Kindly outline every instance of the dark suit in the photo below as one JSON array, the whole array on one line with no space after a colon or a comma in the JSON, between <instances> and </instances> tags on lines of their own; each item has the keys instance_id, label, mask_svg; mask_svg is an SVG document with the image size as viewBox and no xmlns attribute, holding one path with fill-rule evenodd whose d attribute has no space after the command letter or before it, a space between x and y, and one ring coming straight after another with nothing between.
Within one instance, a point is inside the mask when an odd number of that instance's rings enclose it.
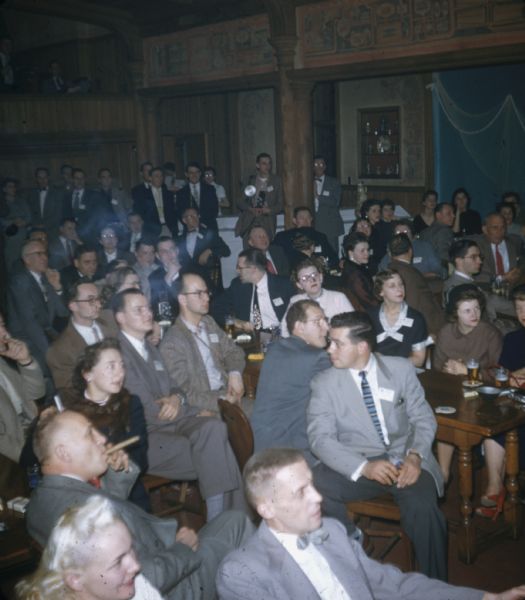
<instances>
[{"instance_id":1,"label":"dark suit","mask_svg":"<svg viewBox=\"0 0 525 600\"><path fill-rule=\"evenodd\" d=\"M211 599L215 597L214 575L218 565L224 554L244 543L254 528L241 513L223 513L199 531L199 548L195 553L187 546L174 540L178 529L177 521L173 519L161 519L147 513L126 499L138 475L138 468L133 464L131 471L116 473L110 469L102 479L102 489L97 489L83 481L61 475L45 475L32 495L26 515L28 532L41 546L45 545L53 527L67 508L84 503L93 494L101 495L112 501L118 514L130 531L144 576L170 600L184 600Z\"/></svg>"},{"instance_id":2,"label":"dark suit","mask_svg":"<svg viewBox=\"0 0 525 600\"><path fill-rule=\"evenodd\" d=\"M326 258L330 266L334 268L338 267L338 261L337 248L332 248L326 235L317 230L312 227L301 227L297 228L293 228L278 232L273 240L273 244L281 246L285 252L289 262L296 252L297 252L293 246L293 240L300 235L304 235L311 239L315 245L315 253L320 255Z\"/></svg>"},{"instance_id":3,"label":"dark suit","mask_svg":"<svg viewBox=\"0 0 525 600\"><path fill-rule=\"evenodd\" d=\"M148 452L149 472L173 479L182 480L198 479L201 492L205 499L215 495L229 493L227 499L231 508L245 508L245 504L241 477L234 455L228 442L226 426L216 417L198 417L198 410L190 406L182 406L176 419L170 422L157 418L160 408L156 400L178 391L169 374L161 354L157 348L146 342L148 361L144 360L134 348L125 335L119 333L122 355L126 369L125 386L131 393L140 397L144 409L148 430L149 445Z\"/></svg>"},{"instance_id":4,"label":"dark suit","mask_svg":"<svg viewBox=\"0 0 525 600\"><path fill-rule=\"evenodd\" d=\"M315 546L329 564L334 574L348 594L354 600L372 600L376 599L409 600L481 600L485 592L469 588L452 586L417 573L403 573L392 565L379 563L367 557L360 545L349 538L341 524L332 519L324 518L323 527L329 537L323 543ZM291 555L263 522L257 531L245 546L228 555L220 565L216 580L219 598L223 600L319 600L319 593Z\"/></svg>"},{"instance_id":5,"label":"dark suit","mask_svg":"<svg viewBox=\"0 0 525 600\"><path fill-rule=\"evenodd\" d=\"M65 267L60 270L60 278L65 300L68 301L68 297L67 297L70 287L75 283L81 279L87 283L93 283L103 277L104 273L98 268L96 272L92 278L85 277L80 273L74 264Z\"/></svg>"},{"instance_id":6,"label":"dark suit","mask_svg":"<svg viewBox=\"0 0 525 600\"><path fill-rule=\"evenodd\" d=\"M62 300L47 280L44 274L41 279L46 290L47 302L39 285L29 271L25 268L10 278L8 290L8 302L9 330L13 336L26 342L32 355L39 363L44 373L48 375L49 371L45 359L45 355L50 342L58 336L61 324L60 319L69 317L69 312Z\"/></svg>"},{"instance_id":7,"label":"dark suit","mask_svg":"<svg viewBox=\"0 0 525 600\"><path fill-rule=\"evenodd\" d=\"M316 229L325 234L335 251L338 251L338 237L344 233L344 226L339 207L341 199L341 185L337 179L325 175L320 195L318 197L318 209L315 213L315 225ZM316 189L316 183L314 180L314 193Z\"/></svg>"},{"instance_id":8,"label":"dark suit","mask_svg":"<svg viewBox=\"0 0 525 600\"><path fill-rule=\"evenodd\" d=\"M253 293L253 285L249 283L242 283L238 276L232 280L230 287L222 294L217 299L212 306L212 313L214 318L221 326L224 324L226 315L230 314L234 314L236 318L245 321L250 321L251 306ZM268 280L268 288L270 297L274 311L279 321L281 321L287 309L291 297L295 292L294 287L288 278L282 277L278 275L267 274Z\"/></svg>"},{"instance_id":9,"label":"dark suit","mask_svg":"<svg viewBox=\"0 0 525 600\"><path fill-rule=\"evenodd\" d=\"M290 264L288 259L283 249L279 245L271 244L268 249L267 254L269 254L275 268L277 275L285 276L289 276L290 272Z\"/></svg>"},{"instance_id":10,"label":"dark suit","mask_svg":"<svg viewBox=\"0 0 525 600\"><path fill-rule=\"evenodd\" d=\"M60 270L72 264L72 256L78 244L73 240L66 240L66 242L71 248L71 257L68 252L61 238L59 237L51 240L48 247L49 263L49 267L58 270Z\"/></svg>"},{"instance_id":11,"label":"dark suit","mask_svg":"<svg viewBox=\"0 0 525 600\"><path fill-rule=\"evenodd\" d=\"M421 570L427 575L446 580L446 521L437 504L437 493L443 494L443 477L432 452L432 446L437 426L435 418L413 366L407 359L375 354L379 398L373 398L380 404L389 441L387 447L378 434L363 399L361 389L357 386L349 369L332 368L322 372L311 381L312 395L307 409L308 437L312 453L322 461L314 470L316 486L324 498L323 505L324 512L346 524L349 530L353 528L346 511L345 502L376 497L389 492L400 507L402 526L412 541ZM422 458L420 475L416 482L404 488L383 485L362 475L353 480L357 470L365 461L384 457L391 461L404 460L408 450L416 451Z\"/></svg>"},{"instance_id":12,"label":"dark suit","mask_svg":"<svg viewBox=\"0 0 525 600\"><path fill-rule=\"evenodd\" d=\"M74 201L76 190L74 189L65 195L64 202L63 217L75 217L77 224L77 231L79 236L83 241L91 243L97 243L101 229L116 220L116 216L111 207L106 197L94 190L84 189L81 194L79 204L77 208L74 207Z\"/></svg>"},{"instance_id":13,"label":"dark suit","mask_svg":"<svg viewBox=\"0 0 525 600\"><path fill-rule=\"evenodd\" d=\"M151 187L147 187L142 184L132 189L133 205L133 211L141 215L146 225L158 236L161 231L161 222ZM174 238L178 235L178 230L177 215L176 211L174 194L163 184L161 188L162 192L162 200L165 223Z\"/></svg>"},{"instance_id":14,"label":"dark suit","mask_svg":"<svg viewBox=\"0 0 525 600\"><path fill-rule=\"evenodd\" d=\"M194 249L193 256L190 256L187 245L187 231L177 238L176 245L179 253L178 257L182 267L189 270L196 268L199 272L203 270L206 272L208 283L212 284L212 290L217 291L222 291L223 287L222 279L221 258L230 256L231 252L229 247L218 234L217 231L213 230L201 225L198 231ZM208 249L211 250L211 255L204 266L198 263L200 255Z\"/></svg>"},{"instance_id":15,"label":"dark suit","mask_svg":"<svg viewBox=\"0 0 525 600\"><path fill-rule=\"evenodd\" d=\"M62 190L49 186L44 204L44 211L42 215L40 205L40 196L39 189L35 188L31 190L28 196L27 201L31 215L31 224L34 226L43 226L50 237L58 234L60 223L63 216L63 209L64 195Z\"/></svg>"},{"instance_id":16,"label":"dark suit","mask_svg":"<svg viewBox=\"0 0 525 600\"><path fill-rule=\"evenodd\" d=\"M136 261L135 255L128 251L117 248L116 257L117 258L113 260L121 261L125 261L128 265L128 266L132 266ZM107 271L108 265L109 265L107 256L102 248L97 252L98 266L99 269L104 275Z\"/></svg>"},{"instance_id":17,"label":"dark suit","mask_svg":"<svg viewBox=\"0 0 525 600\"><path fill-rule=\"evenodd\" d=\"M176 209L178 218L182 221L183 212L188 208L196 208L199 212L201 223L205 225L210 229L218 231L217 219L219 207L215 187L200 180L200 188L199 203L197 204L191 194L191 188L189 183L176 193Z\"/></svg>"},{"instance_id":18,"label":"dark suit","mask_svg":"<svg viewBox=\"0 0 525 600\"><path fill-rule=\"evenodd\" d=\"M429 333L436 335L445 323L445 317L440 303L429 287L428 282L420 272L412 265L402 261L394 259L390 262L389 267L398 271L405 285L405 302L412 308L418 311L424 316Z\"/></svg>"},{"instance_id":19,"label":"dark suit","mask_svg":"<svg viewBox=\"0 0 525 600\"><path fill-rule=\"evenodd\" d=\"M310 398L310 381L319 372L330 367L331 363L325 350L311 346L298 337L292 336L287 338L283 338L270 345L261 370L253 412L250 419L254 435L255 451L276 447L291 447L302 451L308 463L312 465L315 459L310 451L306 431L306 407Z\"/></svg>"}]
</instances>

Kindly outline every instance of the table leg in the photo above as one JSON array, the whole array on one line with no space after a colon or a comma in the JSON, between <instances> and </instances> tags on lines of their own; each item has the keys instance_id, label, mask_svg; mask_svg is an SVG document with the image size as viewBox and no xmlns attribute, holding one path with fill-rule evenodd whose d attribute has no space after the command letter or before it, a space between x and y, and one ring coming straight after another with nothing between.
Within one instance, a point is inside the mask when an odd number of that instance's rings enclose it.
<instances>
[{"instance_id":1,"label":"table leg","mask_svg":"<svg viewBox=\"0 0 525 600\"><path fill-rule=\"evenodd\" d=\"M472 479L472 446L467 446L463 447L459 446L458 451L459 481L461 524L457 531L458 541L458 554L460 559L467 564L471 564L474 560L476 556L476 534L471 517L473 508L471 501L473 488Z\"/></svg>"},{"instance_id":2,"label":"table leg","mask_svg":"<svg viewBox=\"0 0 525 600\"><path fill-rule=\"evenodd\" d=\"M511 525L512 535L513 539L517 539L521 531L522 508L518 496L519 487L517 478L519 471L519 458L518 437L517 430L514 429L507 432L505 438L506 460L506 479L507 499L505 505L504 516L506 521Z\"/></svg>"}]
</instances>

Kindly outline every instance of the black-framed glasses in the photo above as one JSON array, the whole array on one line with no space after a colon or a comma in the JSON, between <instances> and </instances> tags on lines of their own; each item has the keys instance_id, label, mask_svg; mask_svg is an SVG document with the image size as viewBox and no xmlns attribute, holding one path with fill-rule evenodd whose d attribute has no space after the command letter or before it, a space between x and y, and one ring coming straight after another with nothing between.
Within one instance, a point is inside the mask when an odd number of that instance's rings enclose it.
<instances>
[{"instance_id":1,"label":"black-framed glasses","mask_svg":"<svg viewBox=\"0 0 525 600\"><path fill-rule=\"evenodd\" d=\"M90 297L86 299L78 299L74 300L75 302L82 303L87 303L91 306L101 302L101 298L98 296L94 297Z\"/></svg>"},{"instance_id":2,"label":"black-framed glasses","mask_svg":"<svg viewBox=\"0 0 525 600\"><path fill-rule=\"evenodd\" d=\"M299 281L303 282L312 281L312 282L318 280L320 277L320 273L316 271L314 272L303 275L299 277Z\"/></svg>"},{"instance_id":3,"label":"black-framed glasses","mask_svg":"<svg viewBox=\"0 0 525 600\"><path fill-rule=\"evenodd\" d=\"M212 293L208 290L196 290L198 291L182 293L181 295L189 296L190 295L194 295L198 296L199 299L202 299L204 297L211 297Z\"/></svg>"}]
</instances>

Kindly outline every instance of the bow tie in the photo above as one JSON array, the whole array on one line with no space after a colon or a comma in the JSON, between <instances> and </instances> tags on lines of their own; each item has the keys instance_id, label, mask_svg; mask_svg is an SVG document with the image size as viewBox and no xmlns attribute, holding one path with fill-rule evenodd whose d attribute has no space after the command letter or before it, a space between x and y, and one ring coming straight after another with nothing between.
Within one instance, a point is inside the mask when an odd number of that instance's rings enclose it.
<instances>
[{"instance_id":1,"label":"bow tie","mask_svg":"<svg viewBox=\"0 0 525 600\"><path fill-rule=\"evenodd\" d=\"M310 542L316 545L320 545L324 543L329 537L329 533L322 527L312 532L297 537L297 549L303 550L307 548Z\"/></svg>"}]
</instances>

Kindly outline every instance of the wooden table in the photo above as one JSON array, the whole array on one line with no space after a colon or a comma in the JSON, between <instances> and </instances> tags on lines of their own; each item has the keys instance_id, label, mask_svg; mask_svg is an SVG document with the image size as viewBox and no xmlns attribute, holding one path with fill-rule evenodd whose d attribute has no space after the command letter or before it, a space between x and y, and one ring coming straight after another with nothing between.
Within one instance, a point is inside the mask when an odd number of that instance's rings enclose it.
<instances>
[{"instance_id":1,"label":"wooden table","mask_svg":"<svg viewBox=\"0 0 525 600\"><path fill-rule=\"evenodd\" d=\"M506 442L506 487L508 492L503 516L509 526L512 537L517 540L522 526L522 516L521 505L518 498L518 446L517 427L525 422L525 411L518 404L508 399L489 400L479 397L468 399L464 398L462 384L464 377L440 373L433 371L427 371L418 376L426 392L426 399L434 409L438 406L445 405L456 408L456 413L449 415L436 414L438 426L436 437L439 441L451 443L458 448L460 507L461 522L458 531L458 553L461 560L469 564L474 561L479 543L472 521L473 506L471 501L473 488L472 449L486 438L505 432Z\"/></svg>"}]
</instances>

